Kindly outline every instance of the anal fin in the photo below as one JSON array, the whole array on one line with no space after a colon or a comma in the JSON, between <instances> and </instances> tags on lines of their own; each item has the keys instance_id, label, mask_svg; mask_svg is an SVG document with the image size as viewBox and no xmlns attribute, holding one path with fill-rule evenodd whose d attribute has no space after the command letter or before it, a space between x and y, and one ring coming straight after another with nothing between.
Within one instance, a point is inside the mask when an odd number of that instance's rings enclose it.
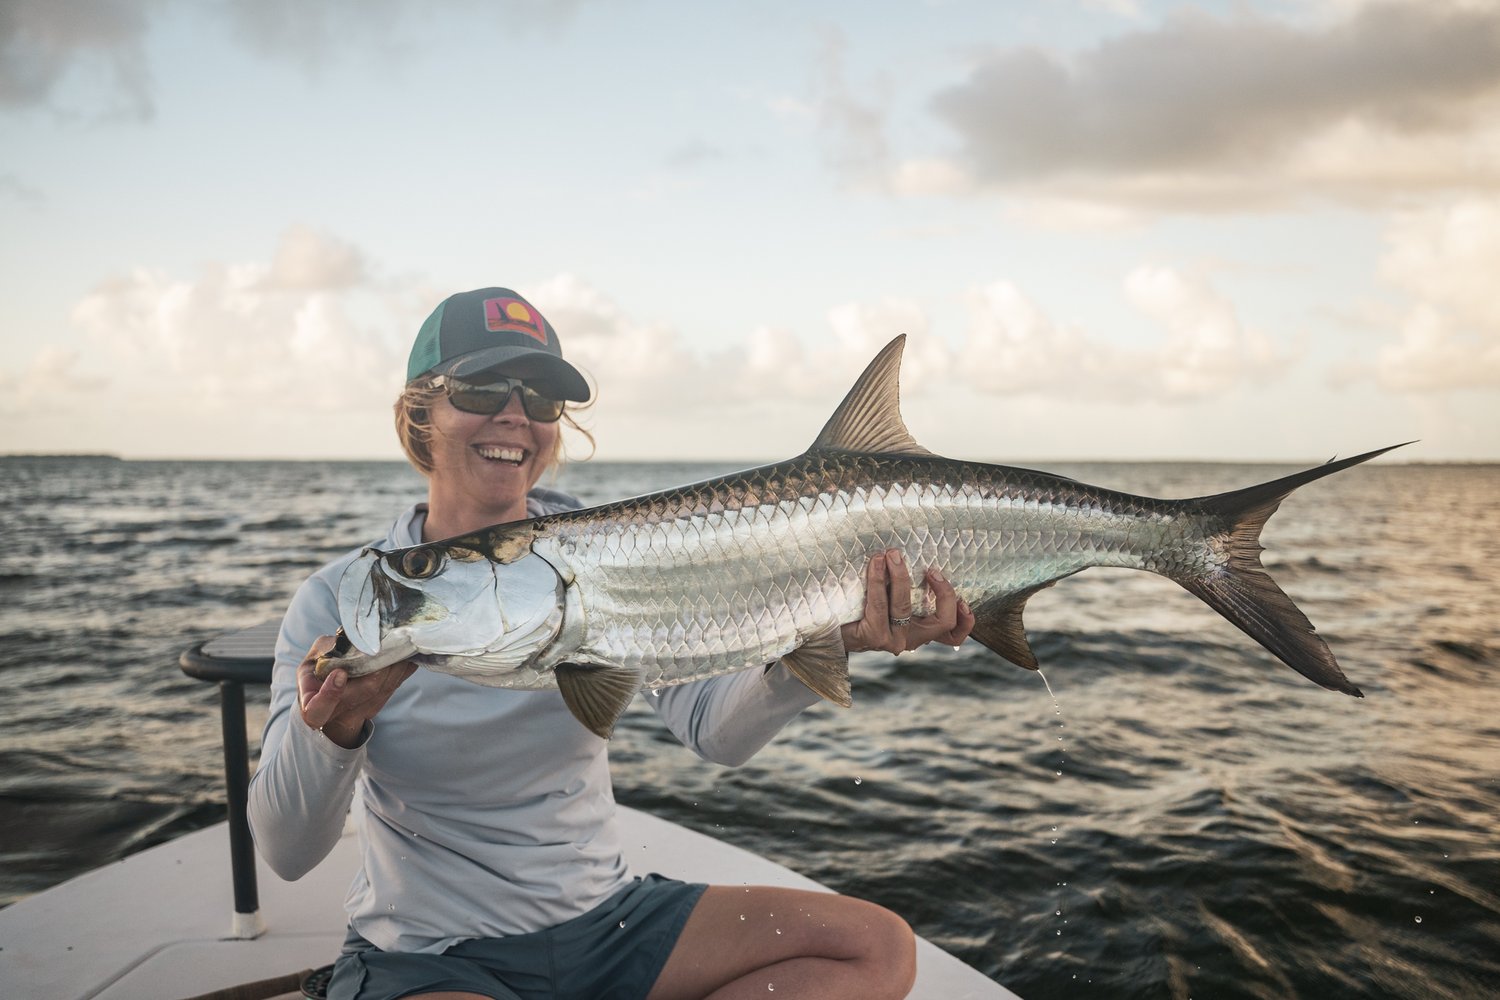
<instances>
[{"instance_id":1,"label":"anal fin","mask_svg":"<svg viewBox=\"0 0 1500 1000\"><path fill-rule=\"evenodd\" d=\"M843 642L840 624L834 623L808 637L799 647L783 657L781 662L806 686L821 697L847 708L852 704L852 692L848 666L848 655Z\"/></svg>"},{"instance_id":2,"label":"anal fin","mask_svg":"<svg viewBox=\"0 0 1500 1000\"><path fill-rule=\"evenodd\" d=\"M621 667L587 666L562 662L555 667L555 674L560 692L569 710L587 729L606 740L611 737L614 726L642 686L641 671Z\"/></svg>"},{"instance_id":3,"label":"anal fin","mask_svg":"<svg viewBox=\"0 0 1500 1000\"><path fill-rule=\"evenodd\" d=\"M1048 582L1016 593L993 598L974 608L975 624L969 636L1016 665L1032 670L1039 670L1039 663L1029 644L1024 630L1023 615L1025 604L1034 595L1057 581Z\"/></svg>"}]
</instances>

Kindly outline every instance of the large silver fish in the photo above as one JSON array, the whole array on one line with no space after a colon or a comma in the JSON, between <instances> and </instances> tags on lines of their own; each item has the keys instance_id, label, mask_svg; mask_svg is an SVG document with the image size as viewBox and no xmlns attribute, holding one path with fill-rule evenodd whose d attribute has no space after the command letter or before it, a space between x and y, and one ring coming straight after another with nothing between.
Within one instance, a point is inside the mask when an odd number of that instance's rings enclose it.
<instances>
[{"instance_id":1,"label":"large silver fish","mask_svg":"<svg viewBox=\"0 0 1500 1000\"><path fill-rule=\"evenodd\" d=\"M916 444L899 416L898 375L904 337L892 341L869 365L807 452L788 461L680 488L582 510L496 525L466 535L389 551L366 549L341 577L339 608L344 639L317 665L320 675L338 665L357 677L406 659L485 685L525 689L558 688L579 722L606 738L635 693L781 661L817 694L847 707L852 691L839 627L863 614L866 560L877 550L900 548L917 582L928 567L939 568L975 612L973 638L1021 667L1038 667L1022 626L1023 607L1034 593L1090 566L1132 567L1162 574L1192 592L1294 669L1324 687L1360 697L1310 623L1260 566L1258 535L1283 498L1298 487L1389 451L1382 449L1244 489L1196 499L1167 500L1128 495L1041 472L941 458Z\"/></svg>"}]
</instances>

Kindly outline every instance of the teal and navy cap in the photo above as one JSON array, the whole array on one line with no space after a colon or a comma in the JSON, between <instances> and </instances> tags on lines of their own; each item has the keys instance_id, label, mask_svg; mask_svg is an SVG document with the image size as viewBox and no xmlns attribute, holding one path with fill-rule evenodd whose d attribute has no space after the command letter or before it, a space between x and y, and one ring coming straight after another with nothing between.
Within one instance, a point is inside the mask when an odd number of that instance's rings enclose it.
<instances>
[{"instance_id":1,"label":"teal and navy cap","mask_svg":"<svg viewBox=\"0 0 1500 1000\"><path fill-rule=\"evenodd\" d=\"M525 380L533 389L553 399L583 402L590 398L589 386L577 369L563 359L557 333L540 312L517 293L506 288L492 287L455 294L445 299L423 323L410 354L407 373L408 383L428 373L468 378L483 374L507 375Z\"/></svg>"}]
</instances>

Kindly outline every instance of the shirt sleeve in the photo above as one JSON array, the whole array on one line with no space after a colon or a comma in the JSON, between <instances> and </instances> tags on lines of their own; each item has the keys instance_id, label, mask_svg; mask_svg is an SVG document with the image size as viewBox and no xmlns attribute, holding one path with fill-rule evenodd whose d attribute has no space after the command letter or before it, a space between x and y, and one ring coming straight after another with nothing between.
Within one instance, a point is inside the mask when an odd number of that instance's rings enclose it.
<instances>
[{"instance_id":1,"label":"shirt sleeve","mask_svg":"<svg viewBox=\"0 0 1500 1000\"><path fill-rule=\"evenodd\" d=\"M778 661L762 669L753 669L661 689L646 699L678 739L705 760L730 766L741 766L778 734L787 723L820 699Z\"/></svg>"},{"instance_id":2,"label":"shirt sleeve","mask_svg":"<svg viewBox=\"0 0 1500 1000\"><path fill-rule=\"evenodd\" d=\"M332 634L338 626L336 598L325 570L303 583L290 605L278 637L271 689L270 711L262 739L261 760L249 787L248 815L253 837L260 854L282 879L296 880L316 866L331 851L341 834L373 726L368 724L357 749L347 749L332 742L322 732L307 725L297 705L296 669L318 636Z\"/></svg>"}]
</instances>

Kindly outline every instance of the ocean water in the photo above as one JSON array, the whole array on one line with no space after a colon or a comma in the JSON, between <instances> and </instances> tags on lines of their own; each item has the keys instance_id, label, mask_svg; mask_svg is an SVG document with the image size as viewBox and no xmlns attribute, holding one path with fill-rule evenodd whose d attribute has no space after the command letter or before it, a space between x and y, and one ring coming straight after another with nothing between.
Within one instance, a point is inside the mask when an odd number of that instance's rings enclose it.
<instances>
[{"instance_id":1,"label":"ocean water","mask_svg":"<svg viewBox=\"0 0 1500 1000\"><path fill-rule=\"evenodd\" d=\"M1473 998L1500 995L1500 466L1377 466L1357 468L1305 488L1285 503L1266 531L1266 565L1325 635L1365 700L1323 691L1294 674L1173 584L1145 574L1093 569L1035 597L1026 619L1049 685L976 646L855 657L855 708L814 707L744 768L705 765L679 746L643 706L626 715L611 750L618 799L759 852L834 887L890 905L921 933L1031 1000L1050 998ZM0 459L0 636L0 905L224 816L216 690L179 673L176 657L188 644L280 614L297 583L324 560L380 534L398 511L423 495L423 481L399 463L161 462ZM1057 464L1051 470L1111 488L1163 496L1192 496L1246 485L1290 471L1285 467L1191 464ZM722 466L585 464L567 468L558 484L593 503L707 477ZM264 720L265 693L251 693L252 735Z\"/></svg>"}]
</instances>

